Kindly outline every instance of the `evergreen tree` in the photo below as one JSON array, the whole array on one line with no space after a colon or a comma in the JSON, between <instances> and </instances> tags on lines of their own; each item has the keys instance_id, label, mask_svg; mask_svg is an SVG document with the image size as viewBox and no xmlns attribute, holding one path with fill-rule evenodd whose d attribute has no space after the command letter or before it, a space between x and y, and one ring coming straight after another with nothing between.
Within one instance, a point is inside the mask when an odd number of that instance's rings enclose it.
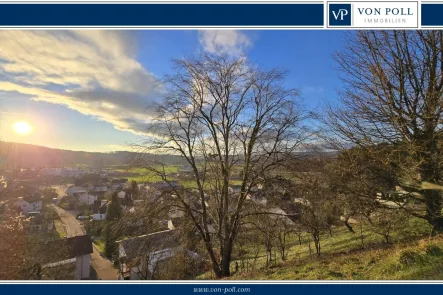
<instances>
[{"instance_id":1,"label":"evergreen tree","mask_svg":"<svg viewBox=\"0 0 443 295\"><path fill-rule=\"evenodd\" d=\"M106 215L106 219L105 234L104 236L105 240L104 251L107 258L111 259L115 255L117 250L117 246L115 242L118 236L117 227L115 226L116 222L120 219L122 215L122 211L117 193L115 192L112 196L111 201L107 208Z\"/></svg>"},{"instance_id":2,"label":"evergreen tree","mask_svg":"<svg viewBox=\"0 0 443 295\"><path fill-rule=\"evenodd\" d=\"M120 201L116 192L114 192L111 198L111 202L108 205L106 213L106 220L108 223L119 219L121 218L122 212Z\"/></svg>"}]
</instances>

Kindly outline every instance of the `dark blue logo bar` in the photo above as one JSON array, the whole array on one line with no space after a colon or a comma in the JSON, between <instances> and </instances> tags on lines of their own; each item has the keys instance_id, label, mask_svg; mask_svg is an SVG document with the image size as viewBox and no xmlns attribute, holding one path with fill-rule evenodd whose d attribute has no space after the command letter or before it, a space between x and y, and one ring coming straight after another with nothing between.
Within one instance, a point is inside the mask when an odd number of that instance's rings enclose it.
<instances>
[{"instance_id":1,"label":"dark blue logo bar","mask_svg":"<svg viewBox=\"0 0 443 295\"><path fill-rule=\"evenodd\" d=\"M435 27L439 26L443 26L443 4L421 4L421 25L424 26L431 26Z\"/></svg>"},{"instance_id":2,"label":"dark blue logo bar","mask_svg":"<svg viewBox=\"0 0 443 295\"><path fill-rule=\"evenodd\" d=\"M77 4L0 4L0 26L18 27L59 26L106 27L111 26L130 27L172 27L177 26L210 27L222 26L251 27L269 26L282 27L296 27L300 26L311 27L322 27L324 23L324 4L318 3L308 4L304 3L278 4L260 4L256 3L240 4L162 4L123 4L119 3L91 4L81 3Z\"/></svg>"},{"instance_id":3,"label":"dark blue logo bar","mask_svg":"<svg viewBox=\"0 0 443 295\"><path fill-rule=\"evenodd\" d=\"M328 17L329 21L329 26L351 26L352 13L351 4L329 4L329 13Z\"/></svg>"}]
</instances>

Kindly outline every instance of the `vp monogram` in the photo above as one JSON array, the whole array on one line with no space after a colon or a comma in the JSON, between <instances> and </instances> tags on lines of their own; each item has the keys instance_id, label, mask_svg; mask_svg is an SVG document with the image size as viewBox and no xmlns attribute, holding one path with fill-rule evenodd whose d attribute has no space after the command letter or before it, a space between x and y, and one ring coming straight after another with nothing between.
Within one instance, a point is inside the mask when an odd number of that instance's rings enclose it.
<instances>
[{"instance_id":1,"label":"vp monogram","mask_svg":"<svg viewBox=\"0 0 443 295\"><path fill-rule=\"evenodd\" d=\"M346 9L339 9L338 12L334 11L332 11L333 17L334 15L335 20L339 20L340 18L341 22L344 18L344 16L348 15L348 10Z\"/></svg>"}]
</instances>

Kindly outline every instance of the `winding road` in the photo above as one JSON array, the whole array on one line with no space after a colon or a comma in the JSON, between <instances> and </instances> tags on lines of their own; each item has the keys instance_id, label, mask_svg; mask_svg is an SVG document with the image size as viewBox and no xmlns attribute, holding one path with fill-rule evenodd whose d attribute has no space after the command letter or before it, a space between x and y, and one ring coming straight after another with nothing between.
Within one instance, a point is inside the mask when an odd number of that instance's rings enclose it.
<instances>
[{"instance_id":1,"label":"winding road","mask_svg":"<svg viewBox=\"0 0 443 295\"><path fill-rule=\"evenodd\" d=\"M112 262L105 258L101 256L99 251L93 243L93 252L91 255L91 263L93 267L97 273L98 277L102 280L117 280L118 275L117 271L113 266ZM52 204L52 206L57 213L60 219L66 228L67 236L71 237L79 235L84 235L84 229L74 215L67 211L59 207Z\"/></svg>"}]
</instances>

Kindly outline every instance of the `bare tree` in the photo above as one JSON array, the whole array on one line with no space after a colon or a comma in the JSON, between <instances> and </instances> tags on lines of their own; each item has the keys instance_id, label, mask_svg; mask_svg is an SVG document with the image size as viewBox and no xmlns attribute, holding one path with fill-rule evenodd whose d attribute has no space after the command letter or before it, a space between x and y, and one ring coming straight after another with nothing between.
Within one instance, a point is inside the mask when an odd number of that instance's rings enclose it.
<instances>
[{"instance_id":1,"label":"bare tree","mask_svg":"<svg viewBox=\"0 0 443 295\"><path fill-rule=\"evenodd\" d=\"M371 231L377 234L382 236L387 244L391 244L391 236L392 232L396 230L400 230L406 228L408 223L408 215L404 210L382 207L380 207L374 212L366 219L366 224Z\"/></svg>"},{"instance_id":2,"label":"bare tree","mask_svg":"<svg viewBox=\"0 0 443 295\"><path fill-rule=\"evenodd\" d=\"M285 73L276 69L262 70L248 64L244 58L235 59L225 56L206 55L198 57L174 61L175 74L165 79L166 97L159 107L160 114L150 131L152 135L141 148L140 152L170 153L182 156L192 170L195 190L173 190L181 202L182 208L190 217L203 240L217 278L229 276L232 251L242 216L242 209L251 188L255 186L264 172L275 167L283 162L286 155L291 154L305 138L306 133L301 123L304 115L297 103L298 91L285 87ZM145 167L155 172L170 184L171 179L166 175L165 170L149 162ZM230 188L233 178L238 176L238 170L242 171L238 191L232 192ZM206 198L211 198L211 206L207 206ZM221 259L217 258L216 249L219 249Z\"/></svg>"},{"instance_id":3,"label":"bare tree","mask_svg":"<svg viewBox=\"0 0 443 295\"><path fill-rule=\"evenodd\" d=\"M256 230L256 239L255 243L261 243L264 247L266 251L266 267L269 267L271 264L276 262L276 255L273 255L275 252L274 248L277 246L277 237L280 233L277 227L279 223L278 218L273 218L277 216L273 214L266 214L264 211L264 214L253 214L248 222L254 226Z\"/></svg>"},{"instance_id":4,"label":"bare tree","mask_svg":"<svg viewBox=\"0 0 443 295\"><path fill-rule=\"evenodd\" d=\"M361 216L366 218L377 209L377 193L384 192L390 190L395 186L397 175L395 169L387 162L385 157L380 157L376 159L370 159L372 154L370 149L353 148L342 151L338 156L335 161L330 162L325 168L326 181L328 184L331 194L335 196L335 201L336 205L342 208L341 219L350 232L354 233L354 228L350 225L349 220Z\"/></svg>"},{"instance_id":5,"label":"bare tree","mask_svg":"<svg viewBox=\"0 0 443 295\"><path fill-rule=\"evenodd\" d=\"M300 198L295 199L300 208L300 224L306 232L308 232L312 237L316 250L317 257L321 255L321 234L325 231L330 231L332 224L336 222L339 218L339 214L335 197L331 193L328 183L320 176L309 175L307 178L298 185L300 191L299 194Z\"/></svg>"},{"instance_id":6,"label":"bare tree","mask_svg":"<svg viewBox=\"0 0 443 295\"><path fill-rule=\"evenodd\" d=\"M0 271L0 280L31 280L69 278L70 273L69 269L64 266L60 265L55 273L47 272L43 269L46 264L65 260L69 258L70 249L64 247L63 240L49 240L43 235L37 234L32 235L29 229L29 224L30 220L19 216L12 210L8 210L2 214L0 221L0 251L3 253L0 257L0 262L3 266Z\"/></svg>"},{"instance_id":7,"label":"bare tree","mask_svg":"<svg viewBox=\"0 0 443 295\"><path fill-rule=\"evenodd\" d=\"M349 35L347 48L337 54L336 58L345 86L340 93L341 102L337 108L330 107L328 112L329 126L336 143L340 142L342 148L348 148L352 145L371 152L369 155L372 160L383 159L386 164L395 163L398 174L398 185L410 192L418 192L423 196L422 201L426 206L426 212L417 216L426 219L437 230L443 230L442 204L440 191L434 190L420 190L420 182L441 183L442 177L442 135L442 109L443 80L442 68L443 62L443 31L360 31ZM383 143L385 148L373 149Z\"/></svg>"}]
</instances>

